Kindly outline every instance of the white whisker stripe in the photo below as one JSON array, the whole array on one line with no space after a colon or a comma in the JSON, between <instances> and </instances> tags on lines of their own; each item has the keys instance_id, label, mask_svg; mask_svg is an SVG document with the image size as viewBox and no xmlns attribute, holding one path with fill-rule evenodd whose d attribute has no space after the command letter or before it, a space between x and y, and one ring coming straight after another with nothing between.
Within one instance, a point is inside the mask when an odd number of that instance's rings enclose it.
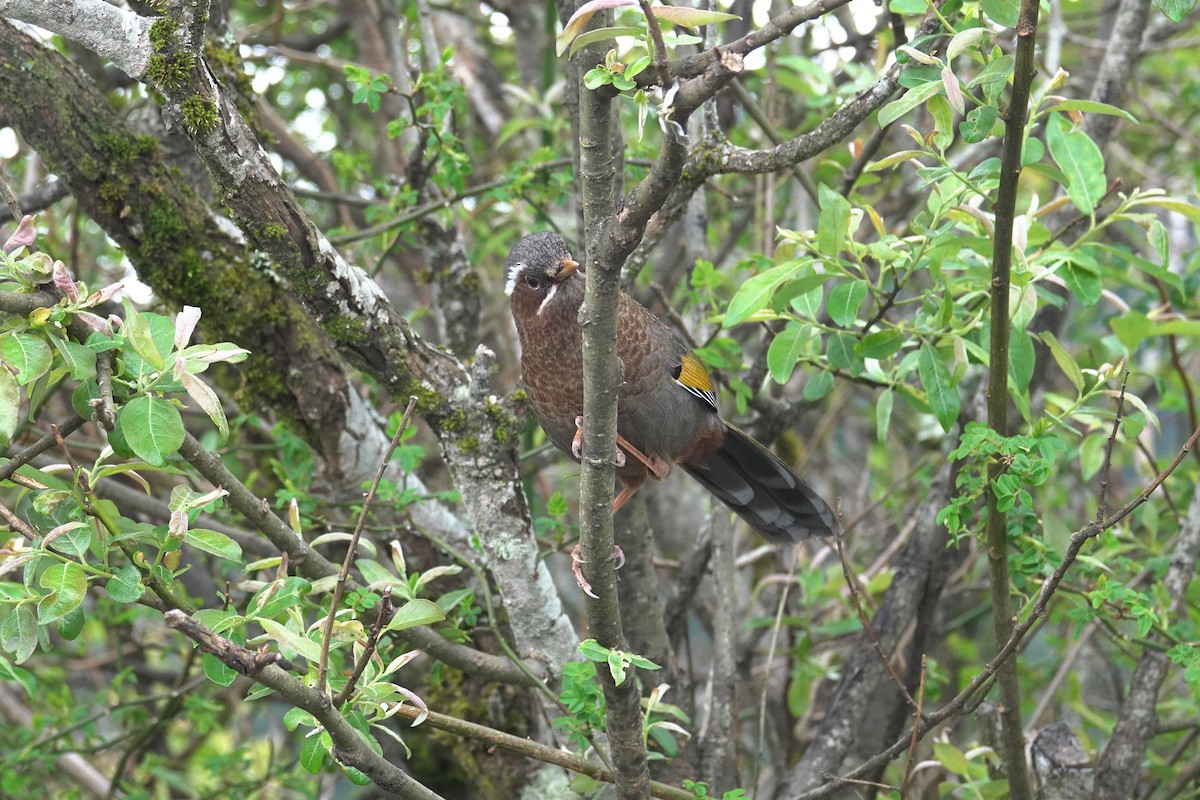
<instances>
[{"instance_id":1,"label":"white whisker stripe","mask_svg":"<svg viewBox=\"0 0 1200 800\"><path fill-rule=\"evenodd\" d=\"M540 315L549 303L555 296L558 289L559 288L557 284L552 284L545 298L539 306L535 315Z\"/></svg>"},{"instance_id":2,"label":"white whisker stripe","mask_svg":"<svg viewBox=\"0 0 1200 800\"><path fill-rule=\"evenodd\" d=\"M511 296L515 290L517 280L519 273L527 266L523 263L516 263L509 267L504 291L507 296Z\"/></svg>"}]
</instances>

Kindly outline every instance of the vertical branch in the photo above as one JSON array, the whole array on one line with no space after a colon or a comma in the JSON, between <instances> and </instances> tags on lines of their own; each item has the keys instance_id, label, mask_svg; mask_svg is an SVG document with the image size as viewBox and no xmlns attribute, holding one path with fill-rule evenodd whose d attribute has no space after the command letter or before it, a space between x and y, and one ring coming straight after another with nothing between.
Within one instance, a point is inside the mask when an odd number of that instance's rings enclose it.
<instances>
[{"instance_id":1,"label":"vertical branch","mask_svg":"<svg viewBox=\"0 0 1200 800\"><path fill-rule=\"evenodd\" d=\"M1001 435L1007 436L1007 392L1010 324L1009 295L1015 210L1031 84L1036 71L1034 53L1039 7L1038 0L1022 0L1017 28L1016 64L1003 145L1001 175L996 204L994 255L991 277L991 312L990 363L987 396L988 426ZM995 493L989 489L986 493L987 511L986 536L995 639L998 650L1012 637L1014 625L1010 594L1008 565L1007 514L999 510ZM1020 696L1016 657L1000 665L998 679L1001 703L1001 733L1011 797L1031 797L1020 714ZM995 462L988 464L989 486L1003 471L1005 465Z\"/></svg>"},{"instance_id":2,"label":"vertical branch","mask_svg":"<svg viewBox=\"0 0 1200 800\"><path fill-rule=\"evenodd\" d=\"M588 628L600 644L611 649L627 650L617 598L612 509L614 493L618 393L623 371L616 349L620 268L624 258L603 258L613 250L602 243L607 234L606 223L616 211L615 165L612 149L611 93L604 87L594 92L580 88L579 155L583 213L588 256L585 304L580 313L583 330L584 418L580 499L580 542L585 574L598 598L584 600ZM623 684L617 686L603 665L598 671L606 699L607 720L618 798L648 798L649 776L642 739L640 699L632 669ZM603 45L582 48L580 65L603 61ZM591 24L603 24L607 14L596 14Z\"/></svg>"}]
</instances>

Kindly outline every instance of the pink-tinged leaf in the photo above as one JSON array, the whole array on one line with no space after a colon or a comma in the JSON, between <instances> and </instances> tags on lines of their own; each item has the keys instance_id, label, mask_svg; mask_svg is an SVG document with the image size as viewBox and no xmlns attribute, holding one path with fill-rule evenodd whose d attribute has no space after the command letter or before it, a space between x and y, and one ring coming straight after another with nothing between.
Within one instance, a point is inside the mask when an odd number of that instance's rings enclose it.
<instances>
[{"instance_id":1,"label":"pink-tinged leaf","mask_svg":"<svg viewBox=\"0 0 1200 800\"><path fill-rule=\"evenodd\" d=\"M965 114L965 101L957 78L947 64L941 71L941 76L947 99L954 110L957 114L961 115Z\"/></svg>"},{"instance_id":2,"label":"pink-tinged leaf","mask_svg":"<svg viewBox=\"0 0 1200 800\"><path fill-rule=\"evenodd\" d=\"M177 314L175 322L174 344L175 350L181 350L187 346L194 330L201 316L201 310L196 307L185 305L181 311Z\"/></svg>"},{"instance_id":3,"label":"pink-tinged leaf","mask_svg":"<svg viewBox=\"0 0 1200 800\"><path fill-rule=\"evenodd\" d=\"M562 32L556 39L556 54L561 57L573 40L579 35L595 13L613 8L637 5L636 0L592 0L579 7L567 22Z\"/></svg>"},{"instance_id":4,"label":"pink-tinged leaf","mask_svg":"<svg viewBox=\"0 0 1200 800\"><path fill-rule=\"evenodd\" d=\"M415 727L421 724L428 716L429 711L426 704L420 697L410 690L398 685L393 684L394 688L416 706L421 712L419 716L413 720L411 727Z\"/></svg>"},{"instance_id":5,"label":"pink-tinged leaf","mask_svg":"<svg viewBox=\"0 0 1200 800\"><path fill-rule=\"evenodd\" d=\"M77 288L75 282L63 262L59 261L55 261L53 266L52 279L57 288L62 292L71 305L79 303L79 293Z\"/></svg>"},{"instance_id":6,"label":"pink-tinged leaf","mask_svg":"<svg viewBox=\"0 0 1200 800\"><path fill-rule=\"evenodd\" d=\"M391 674L404 666L423 652L419 650L411 650L394 659L389 663L381 674L381 677Z\"/></svg>"},{"instance_id":7,"label":"pink-tinged leaf","mask_svg":"<svg viewBox=\"0 0 1200 800\"><path fill-rule=\"evenodd\" d=\"M108 336L113 336L113 330L109 322L100 316L87 312L80 312L76 314L76 319L82 320L91 330L100 332Z\"/></svg>"},{"instance_id":8,"label":"pink-tinged leaf","mask_svg":"<svg viewBox=\"0 0 1200 800\"><path fill-rule=\"evenodd\" d=\"M659 19L671 22L684 27L693 28L728 20L741 19L738 15L722 12L704 10L678 6L655 6L650 9L652 14Z\"/></svg>"},{"instance_id":9,"label":"pink-tinged leaf","mask_svg":"<svg viewBox=\"0 0 1200 800\"><path fill-rule=\"evenodd\" d=\"M175 538L183 538L187 531L189 523L188 514L181 510L172 512L169 519L168 531L168 535Z\"/></svg>"},{"instance_id":10,"label":"pink-tinged leaf","mask_svg":"<svg viewBox=\"0 0 1200 800\"><path fill-rule=\"evenodd\" d=\"M88 297L83 305L87 307L93 307L108 300L124 287L123 282L117 282L94 292Z\"/></svg>"},{"instance_id":11,"label":"pink-tinged leaf","mask_svg":"<svg viewBox=\"0 0 1200 800\"><path fill-rule=\"evenodd\" d=\"M37 231L34 222L35 218L31 215L25 215L20 222L18 228L3 245L3 251L9 254L22 247L30 247L36 242Z\"/></svg>"},{"instance_id":12,"label":"pink-tinged leaf","mask_svg":"<svg viewBox=\"0 0 1200 800\"><path fill-rule=\"evenodd\" d=\"M227 441L229 433L228 421L220 401L214 391L206 384L198 378L182 369L182 359L177 359L176 370L176 375L189 395L210 418L218 430L222 444Z\"/></svg>"},{"instance_id":13,"label":"pink-tinged leaf","mask_svg":"<svg viewBox=\"0 0 1200 800\"><path fill-rule=\"evenodd\" d=\"M0 576L12 571L20 567L27 562L36 557L41 557L41 553L27 553L11 557L0 563Z\"/></svg>"},{"instance_id":14,"label":"pink-tinged leaf","mask_svg":"<svg viewBox=\"0 0 1200 800\"><path fill-rule=\"evenodd\" d=\"M86 523L76 520L59 525L49 532L44 538L42 542L42 547L48 547L54 540L71 531L87 527Z\"/></svg>"}]
</instances>

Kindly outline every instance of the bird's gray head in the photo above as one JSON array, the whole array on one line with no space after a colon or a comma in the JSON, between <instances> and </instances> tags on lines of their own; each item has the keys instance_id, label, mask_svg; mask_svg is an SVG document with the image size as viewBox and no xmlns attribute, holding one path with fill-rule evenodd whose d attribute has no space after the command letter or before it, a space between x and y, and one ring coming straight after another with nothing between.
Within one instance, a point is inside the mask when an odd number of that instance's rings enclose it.
<instances>
[{"instance_id":1,"label":"bird's gray head","mask_svg":"<svg viewBox=\"0 0 1200 800\"><path fill-rule=\"evenodd\" d=\"M572 257L563 238L554 232L543 232L526 236L517 242L511 250L508 258L505 292L511 299L515 313L518 308L539 315L555 297L561 284L583 269Z\"/></svg>"}]
</instances>

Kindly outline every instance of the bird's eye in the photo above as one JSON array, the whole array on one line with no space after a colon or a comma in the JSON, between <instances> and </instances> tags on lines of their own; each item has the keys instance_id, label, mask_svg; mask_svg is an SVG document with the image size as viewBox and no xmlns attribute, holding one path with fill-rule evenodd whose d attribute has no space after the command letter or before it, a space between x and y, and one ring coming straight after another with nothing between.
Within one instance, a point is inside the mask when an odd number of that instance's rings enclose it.
<instances>
[{"instance_id":1,"label":"bird's eye","mask_svg":"<svg viewBox=\"0 0 1200 800\"><path fill-rule=\"evenodd\" d=\"M524 277L524 281L527 287L531 289L535 289L539 288L539 282L536 276L531 275L527 275Z\"/></svg>"}]
</instances>

